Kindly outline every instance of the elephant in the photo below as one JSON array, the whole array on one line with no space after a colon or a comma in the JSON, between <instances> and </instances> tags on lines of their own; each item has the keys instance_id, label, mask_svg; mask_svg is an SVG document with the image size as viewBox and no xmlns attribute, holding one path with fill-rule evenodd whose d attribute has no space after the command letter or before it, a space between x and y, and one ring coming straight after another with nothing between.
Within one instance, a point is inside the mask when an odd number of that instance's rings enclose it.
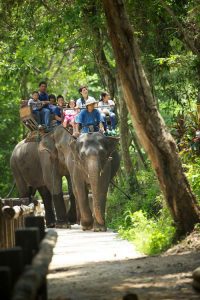
<instances>
[{"instance_id":1,"label":"elephant","mask_svg":"<svg viewBox=\"0 0 200 300\"><path fill-rule=\"evenodd\" d=\"M99 132L87 133L80 135L76 141L72 141L70 144L74 158L73 160L69 160L68 165L72 181L73 190L80 210L82 230L90 230L93 228L94 231L105 231L107 230L105 222L105 213L106 201L109 184L112 179L115 175L119 167L120 162L120 158L116 148L119 139L115 137L107 137ZM88 194L90 189L92 193L92 209L89 201Z\"/></svg>"},{"instance_id":2,"label":"elephant","mask_svg":"<svg viewBox=\"0 0 200 300\"><path fill-rule=\"evenodd\" d=\"M59 126L51 132L45 135L40 142L25 142L25 140L18 143L14 149L10 160L10 164L15 180L20 197L29 197L31 193L33 196L37 189L43 200L45 209L46 227L54 227L56 223L58 227L68 227L68 224L72 224L77 223L77 209L73 193L69 171L65 164L65 160L62 153L62 141L64 144L68 143L69 132L68 134L62 126ZM62 176L66 176L68 183L68 187L71 205L68 214L67 214L64 202L62 188ZM53 203L56 211L57 223L55 220L55 216L53 207ZM62 135L58 134L62 131ZM66 140L62 137L66 137Z\"/></svg>"}]
</instances>

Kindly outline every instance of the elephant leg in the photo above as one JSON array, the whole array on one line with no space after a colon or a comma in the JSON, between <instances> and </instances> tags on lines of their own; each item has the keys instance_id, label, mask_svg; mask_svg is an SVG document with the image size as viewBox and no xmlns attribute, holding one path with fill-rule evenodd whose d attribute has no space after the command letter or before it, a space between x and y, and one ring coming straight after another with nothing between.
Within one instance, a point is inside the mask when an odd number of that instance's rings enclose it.
<instances>
[{"instance_id":1,"label":"elephant leg","mask_svg":"<svg viewBox=\"0 0 200 300\"><path fill-rule=\"evenodd\" d=\"M28 195L29 199L29 204L33 202L33 198L36 192L36 189L30 186L28 187L29 193L29 197Z\"/></svg>"},{"instance_id":2,"label":"elephant leg","mask_svg":"<svg viewBox=\"0 0 200 300\"><path fill-rule=\"evenodd\" d=\"M77 220L77 224L79 224L80 226L81 216L80 211L77 201L76 202L76 208Z\"/></svg>"},{"instance_id":3,"label":"elephant leg","mask_svg":"<svg viewBox=\"0 0 200 300\"><path fill-rule=\"evenodd\" d=\"M78 220L77 217L77 213L75 197L73 192L71 178L70 180L70 176L66 176L66 177L68 184L68 189L70 205L70 208L68 212L68 220L71 225L76 224Z\"/></svg>"},{"instance_id":4,"label":"elephant leg","mask_svg":"<svg viewBox=\"0 0 200 300\"><path fill-rule=\"evenodd\" d=\"M45 209L45 213L46 225L48 227L55 227L55 216L53 207L52 198L50 193L47 187L43 186L41 187L39 187L38 190L42 198L44 205Z\"/></svg>"},{"instance_id":5,"label":"elephant leg","mask_svg":"<svg viewBox=\"0 0 200 300\"><path fill-rule=\"evenodd\" d=\"M58 167L58 160L51 160L51 158L49 154L44 151L40 153L40 156L43 173L43 176L45 184L52 196L52 200L55 208L57 221L58 226L63 227L67 227L68 221L66 207L64 201L62 189L62 177L59 172Z\"/></svg>"},{"instance_id":6,"label":"elephant leg","mask_svg":"<svg viewBox=\"0 0 200 300\"><path fill-rule=\"evenodd\" d=\"M91 230L93 227L93 219L91 211L89 206L88 195L88 191L86 186L84 182L78 173L78 172L74 174L75 181L74 179L73 184L73 191L74 189L76 199L78 203L78 206L80 210L81 221L81 225L83 230Z\"/></svg>"},{"instance_id":7,"label":"elephant leg","mask_svg":"<svg viewBox=\"0 0 200 300\"><path fill-rule=\"evenodd\" d=\"M57 224L58 228L60 225L61 227L64 226L68 228L70 228L70 227L67 215L65 203L64 202L63 194L62 192L59 194L53 195L52 197L55 209L56 210Z\"/></svg>"}]
</instances>

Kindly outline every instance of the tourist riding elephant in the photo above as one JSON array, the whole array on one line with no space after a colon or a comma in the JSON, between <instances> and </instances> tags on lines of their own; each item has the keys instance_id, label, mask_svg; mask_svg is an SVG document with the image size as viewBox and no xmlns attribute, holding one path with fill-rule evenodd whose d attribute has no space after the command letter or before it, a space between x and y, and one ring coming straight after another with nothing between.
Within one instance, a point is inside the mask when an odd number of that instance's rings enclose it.
<instances>
[{"instance_id":1,"label":"tourist riding elephant","mask_svg":"<svg viewBox=\"0 0 200 300\"><path fill-rule=\"evenodd\" d=\"M10 162L12 171L15 179L17 188L21 197L30 197L30 191L33 195L37 189L38 190L43 200L45 209L46 225L49 227L54 227L55 223L55 218L52 200L55 208L57 220L57 225L62 226L70 223L72 224L77 222L76 208L75 199L72 190L69 172L65 163L65 159L61 150L66 148L69 140L73 139L67 131L62 126L58 126L56 129L44 136L40 142L26 142L24 140L17 144L12 154ZM68 183L68 187L70 199L70 210L67 216L66 208L64 202L62 188L62 176L66 176Z\"/></svg>"},{"instance_id":2,"label":"tourist riding elephant","mask_svg":"<svg viewBox=\"0 0 200 300\"><path fill-rule=\"evenodd\" d=\"M101 133L97 132L95 133L82 134L77 140L70 143L74 159L69 161L68 164L71 176L74 193L80 210L81 218L81 223L83 230L88 230L93 228L94 231L106 231L105 218L105 212L107 193L110 181L116 173L119 167L120 159L116 148L119 139L112 137L106 137ZM90 189L91 189L93 201L92 202L93 209L89 203L88 194Z\"/></svg>"}]
</instances>

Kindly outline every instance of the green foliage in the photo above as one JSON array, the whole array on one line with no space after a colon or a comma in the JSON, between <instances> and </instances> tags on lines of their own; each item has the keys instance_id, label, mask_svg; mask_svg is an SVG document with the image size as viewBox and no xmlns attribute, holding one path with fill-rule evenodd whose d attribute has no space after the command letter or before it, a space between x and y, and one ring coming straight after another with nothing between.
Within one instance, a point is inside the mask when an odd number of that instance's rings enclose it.
<instances>
[{"instance_id":1,"label":"green foliage","mask_svg":"<svg viewBox=\"0 0 200 300\"><path fill-rule=\"evenodd\" d=\"M20 99L29 97L30 93L38 88L38 82L45 79L48 83L48 93L63 94L66 99L79 97L77 89L81 84L87 84L92 95L98 98L102 89L108 89L105 78L110 77L116 77L115 62L109 40L101 1L78 0L65 2L60 0L44 1L21 1L3 1L0 5L0 16L1 36L0 47L0 104L1 108L0 137L0 196L6 196L12 184L12 176L10 172L9 160L13 147L23 138L23 130L19 120L18 107ZM194 192L199 198L200 192L199 168L200 164L199 152L195 150L193 140L197 126L195 119L197 97L199 90L199 79L200 69L199 56L200 18L198 1L192 0L184 2L167 0L165 2L174 13L175 17L198 51L191 50L173 19L168 13L160 1L145 1L125 0L130 20L134 27L142 53L142 61L146 69L153 93L157 100L160 112L177 141L184 168ZM116 189L110 192L107 211L107 220L109 227L119 231L122 236L134 241L142 252L153 254L162 251L171 243L174 232L167 209L163 206L163 202L155 175L150 170L143 170L135 150L130 151L139 187L131 194L129 199ZM128 184L131 180L122 174L117 179L119 187L125 191L130 191ZM102 61L102 52L107 60L106 66Z\"/></svg>"},{"instance_id":2,"label":"green foliage","mask_svg":"<svg viewBox=\"0 0 200 300\"><path fill-rule=\"evenodd\" d=\"M107 210L107 222L109 227L114 229L119 232L120 236L131 241L133 241L139 251L150 255L159 253L167 249L171 244L175 233L175 229L172 225L172 220L166 207L163 205L164 201L159 189L157 181L153 172L149 170L138 171L137 178L140 184L140 190L131 195L131 200L128 200L126 196L121 194L119 190L115 189L109 195ZM120 182L120 188L123 190L127 190L126 183Z\"/></svg>"},{"instance_id":3,"label":"green foliage","mask_svg":"<svg viewBox=\"0 0 200 300\"><path fill-rule=\"evenodd\" d=\"M187 164L183 164L184 169L185 167L185 172L188 179L193 192L196 196L199 203L200 203L200 180L199 176L200 164L200 157L195 155L196 154L191 154L190 157L190 161L188 161L188 156L187 159Z\"/></svg>"},{"instance_id":4,"label":"green foliage","mask_svg":"<svg viewBox=\"0 0 200 300\"><path fill-rule=\"evenodd\" d=\"M82 19L79 19L80 9L78 2L71 5L65 5L60 1L55 0L45 6L41 2L35 1L27 2L19 1L9 2L9 5L4 4L0 5L0 11L1 17L0 22L1 30L0 53L0 102L1 110L0 115L1 119L0 128L0 170L1 174L0 189L0 196L2 197L6 195L10 189L13 180L9 164L10 156L14 147L23 137L23 131L19 118L19 103L21 99L29 98L32 91L37 90L39 81L44 80L48 81L48 93L63 94L66 99L75 98L79 98L78 89L80 85L85 84L89 85L91 93L94 97L99 97L101 89L99 76L95 66L92 50L90 49L91 39L89 45L88 42L90 35L86 29L82 25Z\"/></svg>"},{"instance_id":5,"label":"green foliage","mask_svg":"<svg viewBox=\"0 0 200 300\"><path fill-rule=\"evenodd\" d=\"M141 170L137 172L137 177L139 184L139 190L134 193L130 195L130 199L128 199L126 195L123 195L121 191L116 188L109 195L108 203L107 208L107 222L111 228L116 229L123 223L124 217L124 211L132 211L143 210L147 212L149 217L150 216L157 214L161 207L159 202L158 202L156 197L158 196L160 192L158 184L155 176L152 170ZM120 178L120 180L117 184L123 192L128 190L128 180Z\"/></svg>"},{"instance_id":6,"label":"green foliage","mask_svg":"<svg viewBox=\"0 0 200 300\"><path fill-rule=\"evenodd\" d=\"M140 210L133 213L129 212L125 212L125 221L132 225L127 228L120 227L119 232L120 236L134 242L137 249L143 253L150 255L157 254L167 249L172 243L175 233L175 229L172 225L172 221L167 210L163 208L160 212L160 215L158 219L152 218L148 218L146 213Z\"/></svg>"}]
</instances>

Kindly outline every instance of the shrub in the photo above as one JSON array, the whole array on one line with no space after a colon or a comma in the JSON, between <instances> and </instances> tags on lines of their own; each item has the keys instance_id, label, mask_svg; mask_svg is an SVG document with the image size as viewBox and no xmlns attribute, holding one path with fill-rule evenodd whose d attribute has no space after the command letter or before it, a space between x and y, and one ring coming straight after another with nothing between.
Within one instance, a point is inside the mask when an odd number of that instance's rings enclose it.
<instances>
[{"instance_id":1,"label":"shrub","mask_svg":"<svg viewBox=\"0 0 200 300\"><path fill-rule=\"evenodd\" d=\"M125 218L131 220L132 225L127 228L122 228L124 227L119 228L119 235L122 237L134 242L137 249L141 252L145 254L151 255L160 253L162 251L166 250L171 244L175 233L175 229L172 225L172 221L166 209L162 209L160 216L158 219L151 218L147 218L146 212L139 211L132 213L128 212Z\"/></svg>"},{"instance_id":2,"label":"shrub","mask_svg":"<svg viewBox=\"0 0 200 300\"><path fill-rule=\"evenodd\" d=\"M116 188L109 194L107 208L107 215L106 217L108 226L113 229L119 232L119 235L124 238L134 242L138 250L146 254L152 255L153 254L157 254L168 248L171 244L175 233L175 229L172 225L172 221L167 208L163 205L164 201L159 189L157 181L153 172L149 170L143 170L138 172L137 178L140 184L140 189L131 195L131 199L129 199ZM127 191L126 182L120 182L120 189Z\"/></svg>"}]
</instances>

